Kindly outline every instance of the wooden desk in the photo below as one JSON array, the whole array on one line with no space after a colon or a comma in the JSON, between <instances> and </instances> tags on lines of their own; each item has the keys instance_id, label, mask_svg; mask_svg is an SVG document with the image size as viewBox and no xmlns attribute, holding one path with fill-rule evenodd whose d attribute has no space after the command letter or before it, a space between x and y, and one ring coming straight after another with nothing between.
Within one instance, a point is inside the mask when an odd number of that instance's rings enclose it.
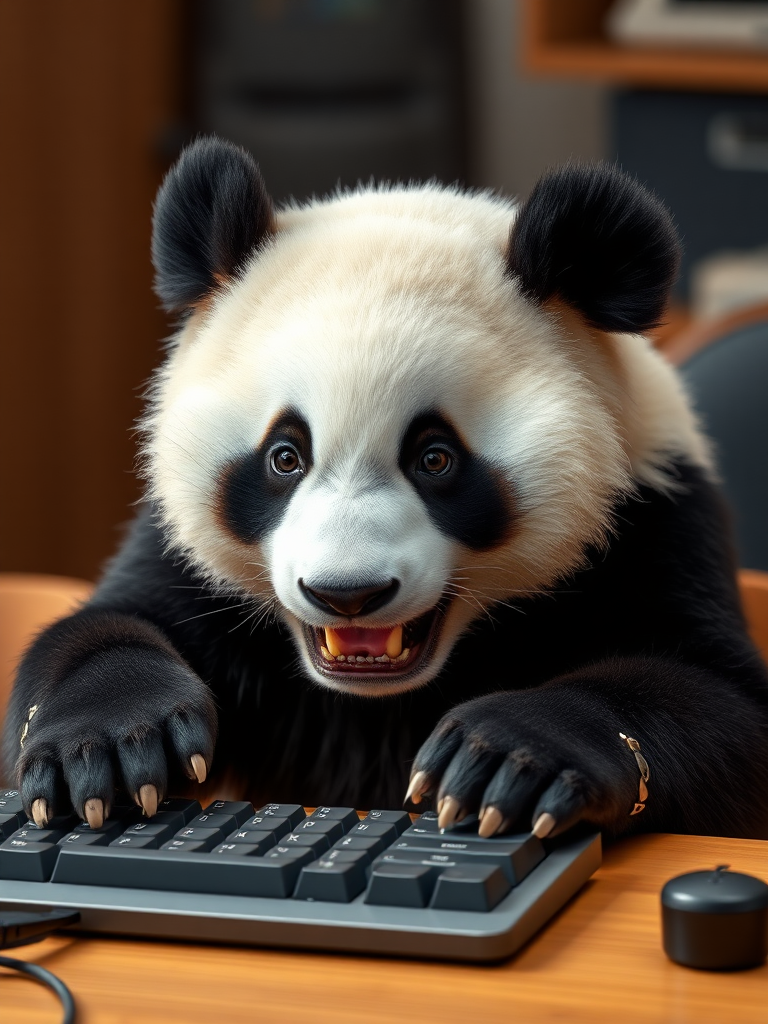
<instances>
[{"instance_id":1,"label":"wooden desk","mask_svg":"<svg viewBox=\"0 0 768 1024\"><path fill-rule=\"evenodd\" d=\"M669 876L722 863L768 879L768 842L658 835L621 842L607 851L604 865L578 897L514 959L500 966L484 967L326 955L104 939L56 938L13 954L41 963L59 975L71 988L77 1000L80 1024L163 1024L205 1022L213 1024L290 1024L295 1021L310 1024L501 1024L550 1022L624 1024L659 1022L709 1024L765 1024L768 1019L768 967L728 974L693 971L673 964L663 955L660 938L659 891ZM0 976L0 1018L4 1024L49 1024L61 1016L52 996L34 982Z\"/></svg>"}]
</instances>

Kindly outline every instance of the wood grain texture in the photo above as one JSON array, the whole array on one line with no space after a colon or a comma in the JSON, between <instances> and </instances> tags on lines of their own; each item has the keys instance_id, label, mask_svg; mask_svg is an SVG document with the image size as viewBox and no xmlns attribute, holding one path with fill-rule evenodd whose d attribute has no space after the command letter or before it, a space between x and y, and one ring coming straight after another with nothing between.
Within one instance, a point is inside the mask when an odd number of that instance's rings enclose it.
<instances>
[{"instance_id":1,"label":"wood grain texture","mask_svg":"<svg viewBox=\"0 0 768 1024\"><path fill-rule=\"evenodd\" d=\"M136 443L130 430L141 409L140 390L160 356L160 340L169 330L151 290L150 238L152 201L167 162L162 143L178 114L180 83L180 0L135 0L110 4L97 0L38 0L34 3L0 2L0 127L4 152L0 167L0 307L2 311L2 359L0 363L0 475L6 496L0 507L0 563L3 569L93 577L119 540L118 525L129 519L140 488L131 473Z\"/></svg>"},{"instance_id":2,"label":"wood grain texture","mask_svg":"<svg viewBox=\"0 0 768 1024\"><path fill-rule=\"evenodd\" d=\"M725 863L768 880L768 842L697 837L653 835L620 842L606 852L604 865L582 892L517 957L500 966L483 967L370 958L120 940L55 938L17 953L54 971L72 988L82 1015L81 1024L166 1024L170 1021L205 1021L214 1024L288 1024L295 1021L329 1024L461 1024L475 1020L484 1024L555 1024L635 1024L694 1024L765 1024L768 999L768 967L726 974L690 970L669 962L661 949L659 895L663 883L676 874ZM0 1003L3 1021L46 1024L57 1019L53 997L32 983L0 975Z\"/></svg>"}]
</instances>

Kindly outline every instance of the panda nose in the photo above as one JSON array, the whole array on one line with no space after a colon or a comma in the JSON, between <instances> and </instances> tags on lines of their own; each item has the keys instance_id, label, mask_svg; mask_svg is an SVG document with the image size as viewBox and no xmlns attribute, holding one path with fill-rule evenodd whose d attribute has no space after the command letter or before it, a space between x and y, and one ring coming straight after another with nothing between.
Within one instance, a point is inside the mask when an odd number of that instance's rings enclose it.
<instances>
[{"instance_id":1,"label":"panda nose","mask_svg":"<svg viewBox=\"0 0 768 1024\"><path fill-rule=\"evenodd\" d=\"M385 583L376 583L363 587L331 587L320 584L314 584L310 587L303 580L298 579L299 587L306 598L316 607L325 612L338 613L351 616L370 613L386 605L395 595L399 589L399 580L392 579Z\"/></svg>"}]
</instances>

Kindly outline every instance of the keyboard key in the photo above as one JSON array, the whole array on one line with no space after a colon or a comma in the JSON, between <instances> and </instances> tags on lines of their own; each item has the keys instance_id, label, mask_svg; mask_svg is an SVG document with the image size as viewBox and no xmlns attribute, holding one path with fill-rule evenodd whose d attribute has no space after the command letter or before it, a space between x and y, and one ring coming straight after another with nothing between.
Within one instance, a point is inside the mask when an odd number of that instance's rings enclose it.
<instances>
[{"instance_id":1,"label":"keyboard key","mask_svg":"<svg viewBox=\"0 0 768 1024\"><path fill-rule=\"evenodd\" d=\"M49 819L45 826L37 826L33 820L23 820L20 826L21 828L40 831L42 828L56 830L65 833L74 830L76 826L80 823L80 819L72 813L61 815Z\"/></svg>"},{"instance_id":2,"label":"keyboard key","mask_svg":"<svg viewBox=\"0 0 768 1024\"><path fill-rule=\"evenodd\" d=\"M256 815L247 819L239 826L240 830L247 831L255 831L268 832L273 834L276 840L282 837L292 829L292 825L290 821L287 817L278 817L262 815Z\"/></svg>"},{"instance_id":3,"label":"keyboard key","mask_svg":"<svg viewBox=\"0 0 768 1024\"><path fill-rule=\"evenodd\" d=\"M168 798L158 802L157 813L173 813L182 815L185 824L202 811L199 801L182 798Z\"/></svg>"},{"instance_id":4,"label":"keyboard key","mask_svg":"<svg viewBox=\"0 0 768 1024\"><path fill-rule=\"evenodd\" d=\"M424 814L415 819L401 834L403 837L423 835L433 835L440 834L437 815L433 815L430 811L429 815Z\"/></svg>"},{"instance_id":5,"label":"keyboard key","mask_svg":"<svg viewBox=\"0 0 768 1024\"><path fill-rule=\"evenodd\" d=\"M348 903L365 889L366 881L365 864L361 860L349 862L321 858L302 869L294 895L295 899L314 900Z\"/></svg>"},{"instance_id":6,"label":"keyboard key","mask_svg":"<svg viewBox=\"0 0 768 1024\"><path fill-rule=\"evenodd\" d=\"M42 882L49 881L60 851L54 843L37 842L21 839L8 839L0 845L0 878L5 879Z\"/></svg>"},{"instance_id":7,"label":"keyboard key","mask_svg":"<svg viewBox=\"0 0 768 1024\"><path fill-rule=\"evenodd\" d=\"M318 820L332 820L341 822L345 833L360 821L359 816L354 808L336 807L319 807L308 817Z\"/></svg>"},{"instance_id":8,"label":"keyboard key","mask_svg":"<svg viewBox=\"0 0 768 1024\"><path fill-rule=\"evenodd\" d=\"M15 813L23 813L23 806L19 790L13 789L0 790L0 815Z\"/></svg>"},{"instance_id":9,"label":"keyboard key","mask_svg":"<svg viewBox=\"0 0 768 1024\"><path fill-rule=\"evenodd\" d=\"M237 844L251 846L257 849L259 854L263 854L269 849L275 846L277 839L272 833L268 832L236 830L228 836L227 835L225 842L229 844Z\"/></svg>"},{"instance_id":10,"label":"keyboard key","mask_svg":"<svg viewBox=\"0 0 768 1024\"><path fill-rule=\"evenodd\" d=\"M264 855L264 859L277 860L282 860L287 859L295 861L301 866L312 862L315 858L315 854L311 848L298 846L291 848L279 845L270 850Z\"/></svg>"},{"instance_id":11,"label":"keyboard key","mask_svg":"<svg viewBox=\"0 0 768 1024\"><path fill-rule=\"evenodd\" d=\"M191 840L184 840L172 839L160 846L160 851L176 852L178 853L182 852L187 853L195 852L204 853L209 847L209 843L199 840L195 841Z\"/></svg>"},{"instance_id":12,"label":"keyboard key","mask_svg":"<svg viewBox=\"0 0 768 1024\"><path fill-rule=\"evenodd\" d=\"M119 803L114 805L109 808L109 817L118 820L126 821L126 823L132 823L139 820L148 820L148 816L144 812L143 808L132 802L130 803ZM159 811L155 813L175 813L173 812L161 812Z\"/></svg>"},{"instance_id":13,"label":"keyboard key","mask_svg":"<svg viewBox=\"0 0 768 1024\"><path fill-rule=\"evenodd\" d=\"M13 833L9 838L12 839L25 839L31 842L36 842L57 843L67 833L63 830L48 828L43 829L36 826L31 828L27 825Z\"/></svg>"},{"instance_id":14,"label":"keyboard key","mask_svg":"<svg viewBox=\"0 0 768 1024\"><path fill-rule=\"evenodd\" d=\"M211 851L212 855L237 856L254 856L259 854L258 846L240 843L222 843L217 846Z\"/></svg>"},{"instance_id":15,"label":"keyboard key","mask_svg":"<svg viewBox=\"0 0 768 1024\"><path fill-rule=\"evenodd\" d=\"M174 834L174 828L178 823L169 824L152 822L149 818L128 826L123 833L125 835L134 835L153 836L158 840L158 844Z\"/></svg>"},{"instance_id":16,"label":"keyboard key","mask_svg":"<svg viewBox=\"0 0 768 1024\"><path fill-rule=\"evenodd\" d=\"M362 821L369 822L389 824L394 826L398 834L402 834L411 824L411 819L409 814L404 811L380 810L371 810Z\"/></svg>"},{"instance_id":17,"label":"keyboard key","mask_svg":"<svg viewBox=\"0 0 768 1024\"><path fill-rule=\"evenodd\" d=\"M487 912L493 909L511 890L511 884L501 868L490 864L480 865L463 865L447 868L439 875L430 906L434 909L440 909Z\"/></svg>"},{"instance_id":18,"label":"keyboard key","mask_svg":"<svg viewBox=\"0 0 768 1024\"><path fill-rule=\"evenodd\" d=\"M345 831L341 821L329 819L319 819L309 816L291 829L295 833L304 834L309 833L326 835L330 844L343 837Z\"/></svg>"},{"instance_id":19,"label":"keyboard key","mask_svg":"<svg viewBox=\"0 0 768 1024\"><path fill-rule=\"evenodd\" d=\"M516 885L524 878L543 860L546 854L540 840L529 834L497 839L493 838L484 839L474 836L452 838L447 833L433 836L400 837L386 853L403 860L437 862L437 855L444 857L443 863L482 863L495 864L501 867L511 884Z\"/></svg>"},{"instance_id":20,"label":"keyboard key","mask_svg":"<svg viewBox=\"0 0 768 1024\"><path fill-rule=\"evenodd\" d=\"M266 857L250 856L213 856L209 853L191 852L172 856L165 850L73 846L60 848L52 879L55 883L64 882L94 886L108 886L165 891L220 894L240 896L286 898L291 896L302 867L301 859L289 856Z\"/></svg>"},{"instance_id":21,"label":"keyboard key","mask_svg":"<svg viewBox=\"0 0 768 1024\"><path fill-rule=\"evenodd\" d=\"M187 824L192 827L214 828L223 831L230 831L240 824L236 819L234 815L226 814L217 814L204 812L189 820Z\"/></svg>"},{"instance_id":22,"label":"keyboard key","mask_svg":"<svg viewBox=\"0 0 768 1024\"><path fill-rule=\"evenodd\" d=\"M281 838L280 844L288 847L297 846L311 849L315 857L331 848L331 844L326 834L309 832L291 832Z\"/></svg>"},{"instance_id":23,"label":"keyboard key","mask_svg":"<svg viewBox=\"0 0 768 1024\"><path fill-rule=\"evenodd\" d=\"M185 815L183 812L158 812L151 817L142 815L135 819L129 819L125 824L130 824L135 821L139 821L150 824L165 824L173 826L174 830L177 830L186 824Z\"/></svg>"},{"instance_id":24,"label":"keyboard key","mask_svg":"<svg viewBox=\"0 0 768 1024\"><path fill-rule=\"evenodd\" d=\"M406 907L425 907L429 903L436 881L441 869L421 864L411 863L379 863L374 865L365 899L365 903Z\"/></svg>"},{"instance_id":25,"label":"keyboard key","mask_svg":"<svg viewBox=\"0 0 768 1024\"><path fill-rule=\"evenodd\" d=\"M451 835L457 833L465 833L477 835L479 823L479 817L475 814L467 814L461 821L455 822L447 828L440 830L443 835Z\"/></svg>"},{"instance_id":26,"label":"keyboard key","mask_svg":"<svg viewBox=\"0 0 768 1024\"><path fill-rule=\"evenodd\" d=\"M402 836L435 835L443 835L449 838L458 833L467 833L477 835L478 825L478 816L473 814L468 815L460 822L445 830L439 828L437 815L431 812L427 812L412 822L410 826L403 831Z\"/></svg>"},{"instance_id":27,"label":"keyboard key","mask_svg":"<svg viewBox=\"0 0 768 1024\"><path fill-rule=\"evenodd\" d=\"M72 831L59 840L57 845L59 846L76 844L80 846L89 845L107 845L115 835L108 833L104 833L99 830L93 830L89 832Z\"/></svg>"},{"instance_id":28,"label":"keyboard key","mask_svg":"<svg viewBox=\"0 0 768 1024\"><path fill-rule=\"evenodd\" d=\"M187 826L176 833L172 838L180 840L195 841L202 843L204 849L209 850L224 840L224 836L221 829Z\"/></svg>"},{"instance_id":29,"label":"keyboard key","mask_svg":"<svg viewBox=\"0 0 768 1024\"><path fill-rule=\"evenodd\" d=\"M388 846L398 838L398 830L394 824L376 821L372 821L367 818L362 820L347 833L352 837L362 836L368 838L373 837L381 840L383 844L382 848Z\"/></svg>"},{"instance_id":30,"label":"keyboard key","mask_svg":"<svg viewBox=\"0 0 768 1024\"><path fill-rule=\"evenodd\" d=\"M356 836L348 835L334 844L334 849L365 852L369 855L370 860L387 848L387 844L385 840L379 837Z\"/></svg>"},{"instance_id":31,"label":"keyboard key","mask_svg":"<svg viewBox=\"0 0 768 1024\"><path fill-rule=\"evenodd\" d=\"M137 835L123 835L111 841L105 849L120 848L145 849L157 849L159 844L156 836L150 835Z\"/></svg>"},{"instance_id":32,"label":"keyboard key","mask_svg":"<svg viewBox=\"0 0 768 1024\"><path fill-rule=\"evenodd\" d=\"M372 858L368 852L363 850L354 851L348 850L340 850L335 847L330 850L322 854L320 858L325 861L334 861L340 863L359 863L366 867L372 862Z\"/></svg>"},{"instance_id":33,"label":"keyboard key","mask_svg":"<svg viewBox=\"0 0 768 1024\"><path fill-rule=\"evenodd\" d=\"M251 802L241 801L233 801L217 800L208 805L203 813L210 814L222 814L231 815L235 821L235 825L239 826L243 824L246 820L254 815L254 810Z\"/></svg>"},{"instance_id":34,"label":"keyboard key","mask_svg":"<svg viewBox=\"0 0 768 1024\"><path fill-rule=\"evenodd\" d=\"M75 827L72 831L75 833L81 833L86 835L97 834L114 838L125 830L131 824L125 818L121 819L109 818L97 829L92 828L87 822L82 822Z\"/></svg>"},{"instance_id":35,"label":"keyboard key","mask_svg":"<svg viewBox=\"0 0 768 1024\"><path fill-rule=\"evenodd\" d=\"M26 816L22 810L17 812L0 813L0 838L7 838L16 831L26 820Z\"/></svg>"},{"instance_id":36,"label":"keyboard key","mask_svg":"<svg viewBox=\"0 0 768 1024\"><path fill-rule=\"evenodd\" d=\"M290 804L268 803L255 811L256 816L283 817L288 818L291 828L307 817L303 806Z\"/></svg>"}]
</instances>

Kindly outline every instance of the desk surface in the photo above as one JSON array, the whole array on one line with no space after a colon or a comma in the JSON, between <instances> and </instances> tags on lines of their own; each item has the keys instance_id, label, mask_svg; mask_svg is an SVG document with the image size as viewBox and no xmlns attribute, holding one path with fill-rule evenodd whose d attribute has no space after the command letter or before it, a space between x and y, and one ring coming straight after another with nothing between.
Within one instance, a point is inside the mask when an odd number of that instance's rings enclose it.
<instances>
[{"instance_id":1,"label":"desk surface","mask_svg":"<svg viewBox=\"0 0 768 1024\"><path fill-rule=\"evenodd\" d=\"M728 974L695 971L670 963L661 951L659 893L664 882L674 875L723 863L768 880L768 842L662 835L652 835L622 842L607 850L603 866L574 901L514 959L500 966L484 967L247 949L105 939L56 938L9 954L44 964L71 987L80 1013L78 1024L162 1024L205 1021L214 1024L293 1024L433 1024L564 1022L575 1024L650 1022L767 1024L768 967ZM19 979L0 973L0 1018L9 1024L48 1024L61 1018L53 996L32 981Z\"/></svg>"}]
</instances>

